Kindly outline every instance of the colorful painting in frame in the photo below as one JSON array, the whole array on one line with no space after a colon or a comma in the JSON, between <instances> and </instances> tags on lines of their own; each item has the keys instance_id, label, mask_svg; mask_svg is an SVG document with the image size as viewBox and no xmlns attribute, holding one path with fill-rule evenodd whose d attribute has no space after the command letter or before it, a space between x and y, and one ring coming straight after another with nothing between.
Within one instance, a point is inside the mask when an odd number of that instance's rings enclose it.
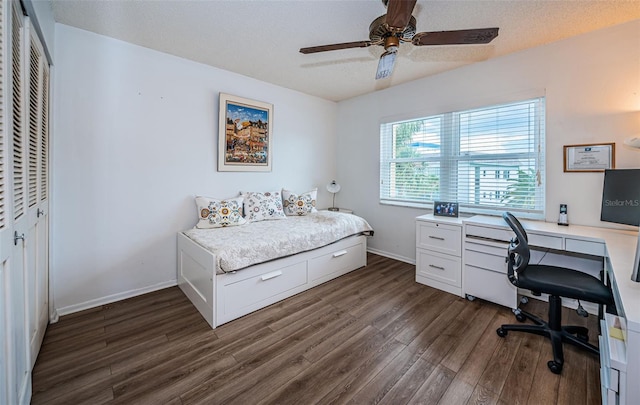
<instances>
[{"instance_id":1,"label":"colorful painting in frame","mask_svg":"<svg viewBox=\"0 0 640 405\"><path fill-rule=\"evenodd\" d=\"M218 171L271 171L272 152L271 146L273 111L273 105L227 94L220 93L218 164Z\"/></svg>"}]
</instances>

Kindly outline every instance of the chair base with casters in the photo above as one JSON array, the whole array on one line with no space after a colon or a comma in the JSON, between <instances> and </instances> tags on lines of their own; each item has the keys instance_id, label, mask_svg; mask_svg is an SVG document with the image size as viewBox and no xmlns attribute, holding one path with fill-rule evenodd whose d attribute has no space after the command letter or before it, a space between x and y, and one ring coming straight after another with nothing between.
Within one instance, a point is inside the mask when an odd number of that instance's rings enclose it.
<instances>
[{"instance_id":1,"label":"chair base with casters","mask_svg":"<svg viewBox=\"0 0 640 405\"><path fill-rule=\"evenodd\" d=\"M572 325L561 326L561 321L562 301L560 297L554 296L549 296L549 320L548 322L534 315L522 310L516 316L519 321L523 322L529 319L536 324L507 324L503 325L496 330L497 334L501 337L505 337L509 331L526 332L544 336L550 339L552 347L553 356L553 360L548 361L547 365L552 372L559 375L562 371L564 360L562 343L566 342L597 355L599 354L599 349L589 343L588 329L582 326Z\"/></svg>"},{"instance_id":2,"label":"chair base with casters","mask_svg":"<svg viewBox=\"0 0 640 405\"><path fill-rule=\"evenodd\" d=\"M600 305L613 305L613 296L611 290L607 287L597 278L585 273L562 267L543 265L529 265L530 253L526 232L520 223L512 214L507 212L503 214L503 218L512 229L516 236L511 240L508 251L507 263L509 280L516 287L531 291L536 295L544 293L549 295L548 320L544 320L527 312L521 311L516 314L518 321L524 322L527 318L535 324L525 324L503 325L496 330L497 334L501 337L505 337L509 331L532 333L550 338L554 358L546 364L555 375L561 373L564 364L563 343L568 343L594 354L599 355L598 348L588 343L588 329L582 326L562 326L561 322L562 302L563 297L596 303Z\"/></svg>"}]
</instances>

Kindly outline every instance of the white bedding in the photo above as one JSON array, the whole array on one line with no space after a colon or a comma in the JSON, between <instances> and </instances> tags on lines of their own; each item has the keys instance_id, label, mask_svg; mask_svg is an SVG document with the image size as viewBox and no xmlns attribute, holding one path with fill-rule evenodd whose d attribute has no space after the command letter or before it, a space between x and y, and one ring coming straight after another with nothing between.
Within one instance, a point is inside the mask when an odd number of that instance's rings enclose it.
<instances>
[{"instance_id":1,"label":"white bedding","mask_svg":"<svg viewBox=\"0 0 640 405\"><path fill-rule=\"evenodd\" d=\"M285 219L253 222L244 225L210 229L192 229L182 232L187 236L214 254L216 258L216 273L236 271L252 265L318 248L350 236L358 234L373 234L373 229L364 219L355 215L337 212L319 211L305 216L290 216Z\"/></svg>"}]
</instances>

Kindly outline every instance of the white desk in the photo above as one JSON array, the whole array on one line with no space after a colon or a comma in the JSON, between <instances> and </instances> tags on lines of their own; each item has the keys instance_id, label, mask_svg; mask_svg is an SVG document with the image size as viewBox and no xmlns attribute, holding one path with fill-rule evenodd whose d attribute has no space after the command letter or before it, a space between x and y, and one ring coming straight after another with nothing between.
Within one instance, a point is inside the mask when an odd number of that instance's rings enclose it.
<instances>
[{"instance_id":1,"label":"white desk","mask_svg":"<svg viewBox=\"0 0 640 405\"><path fill-rule=\"evenodd\" d=\"M601 338L601 358L603 393L603 403L636 404L640 403L640 284L630 280L638 237L637 232L571 225L567 227L539 221L520 221L528 234L530 245L604 257L604 268L611 283L617 310L623 324L625 323L626 343L609 337L609 326L604 325ZM475 216L463 220L464 232L464 244L471 243L477 238L486 240L487 251L499 248L501 243L510 239L514 235L501 217ZM471 285L467 286L467 269L463 264L463 292L470 291ZM467 263L471 256L466 249L463 255L463 263ZM485 285L485 288L501 289L500 284ZM505 291L506 300L510 302L512 293Z\"/></svg>"}]
</instances>

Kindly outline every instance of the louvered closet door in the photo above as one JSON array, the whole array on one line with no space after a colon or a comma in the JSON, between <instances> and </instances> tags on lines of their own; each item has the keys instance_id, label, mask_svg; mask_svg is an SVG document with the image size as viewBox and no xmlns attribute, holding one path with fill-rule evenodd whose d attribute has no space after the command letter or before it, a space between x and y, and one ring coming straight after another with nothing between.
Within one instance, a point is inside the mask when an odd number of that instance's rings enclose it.
<instances>
[{"instance_id":1,"label":"louvered closet door","mask_svg":"<svg viewBox=\"0 0 640 405\"><path fill-rule=\"evenodd\" d=\"M27 229L25 234L26 282L27 307L31 366L34 365L42 342L48 321L48 191L47 187L48 169L48 140L49 70L42 46L34 29L29 31L28 63L27 115L26 158L27 164L26 203Z\"/></svg>"},{"instance_id":2,"label":"louvered closet door","mask_svg":"<svg viewBox=\"0 0 640 405\"><path fill-rule=\"evenodd\" d=\"M21 236L27 229L25 196L26 168L25 112L26 108L25 95L25 21L19 2L15 1L8 2L2 1L2 34L0 50L2 62L2 121L3 139L2 219L3 224L0 230L0 269L2 273L0 277L2 296L0 300L3 322L6 328L3 332L2 379L6 389L0 391L0 401L11 404L29 402L31 391L31 377L30 354L28 341L28 315L25 305L27 287L25 275L25 250L21 239L14 240L14 235Z\"/></svg>"},{"instance_id":3,"label":"louvered closet door","mask_svg":"<svg viewBox=\"0 0 640 405\"><path fill-rule=\"evenodd\" d=\"M6 119L7 113L7 102L10 98L8 93L9 85L7 81L7 57L5 53L7 49L7 31L8 24L6 8L6 2L0 2L0 403L11 403L10 393L13 389L13 383L10 378L13 368L13 364L11 360L13 353L10 323L10 313L11 294L9 276L9 253L12 249L8 224L8 206L11 202L7 200L8 192L7 188L9 181L8 177L9 169L8 165L9 137Z\"/></svg>"}]
</instances>

